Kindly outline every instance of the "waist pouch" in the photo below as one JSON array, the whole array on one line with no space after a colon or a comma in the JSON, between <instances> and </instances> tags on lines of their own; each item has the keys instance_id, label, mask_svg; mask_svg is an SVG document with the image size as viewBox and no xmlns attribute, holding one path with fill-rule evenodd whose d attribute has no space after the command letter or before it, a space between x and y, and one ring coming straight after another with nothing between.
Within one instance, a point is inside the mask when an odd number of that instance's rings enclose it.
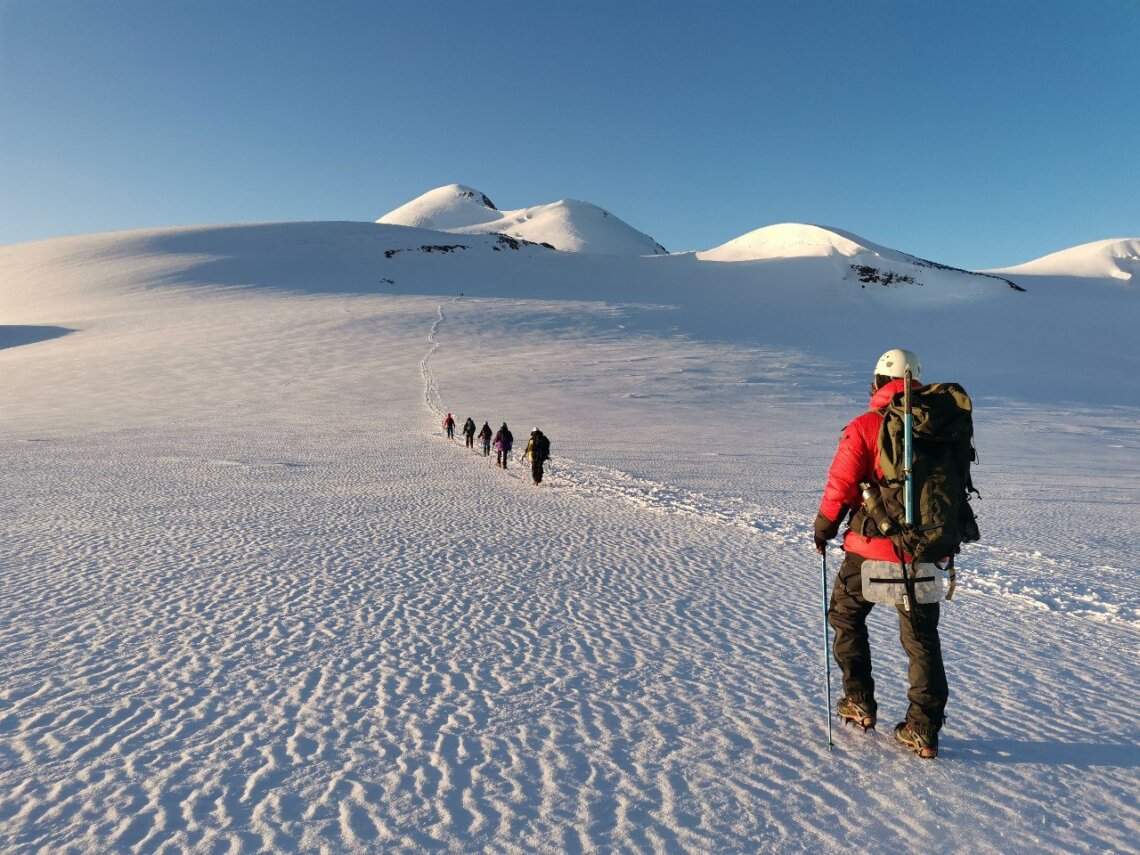
<instances>
[{"instance_id":1,"label":"waist pouch","mask_svg":"<svg viewBox=\"0 0 1140 855\"><path fill-rule=\"evenodd\" d=\"M876 560L865 560L861 569L862 595L869 602L901 605L907 602L907 581L913 581L915 601L920 604L938 603L944 597L946 566L934 563L917 563L906 565L896 562Z\"/></svg>"}]
</instances>

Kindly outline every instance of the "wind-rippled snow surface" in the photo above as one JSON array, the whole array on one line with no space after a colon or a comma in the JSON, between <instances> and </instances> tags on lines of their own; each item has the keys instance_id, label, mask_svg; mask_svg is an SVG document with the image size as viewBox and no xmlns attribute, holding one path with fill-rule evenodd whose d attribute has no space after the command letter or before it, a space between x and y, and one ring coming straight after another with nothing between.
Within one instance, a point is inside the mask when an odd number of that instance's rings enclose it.
<instances>
[{"instance_id":1,"label":"wind-rippled snow surface","mask_svg":"<svg viewBox=\"0 0 1140 855\"><path fill-rule=\"evenodd\" d=\"M631 285L628 295L518 294L522 260L503 259L500 279L475 273L452 289L358 287L352 264L318 263L338 287L256 288L245 275L200 282L202 264L234 265L229 252L166 253L113 238L9 248L0 256L15 324L0 357L5 389L0 466L0 848L7 852L465 852L1134 851L1139 833L1135 699L1140 608L1131 549L1140 485L1135 399L1113 407L978 398L982 542L963 552L961 589L941 618L952 695L939 760L923 763L892 745L889 731L905 710L906 667L893 614L877 608L871 620L882 725L868 735L836 726L834 750L826 748L819 562L809 528L839 428L863 408L864 366L847 364L841 345L767 334L780 320L732 338L677 309L677 292L655 302ZM535 423L551 437L553 459L541 489L514 458L506 472L440 434L446 412L512 425L518 454Z\"/></svg>"}]
</instances>

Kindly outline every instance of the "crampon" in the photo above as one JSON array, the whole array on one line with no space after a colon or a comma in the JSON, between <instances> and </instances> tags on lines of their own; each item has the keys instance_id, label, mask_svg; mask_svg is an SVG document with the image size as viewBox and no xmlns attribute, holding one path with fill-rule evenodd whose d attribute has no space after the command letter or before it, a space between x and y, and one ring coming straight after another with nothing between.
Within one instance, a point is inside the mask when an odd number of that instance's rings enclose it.
<instances>
[{"instance_id":1,"label":"crampon","mask_svg":"<svg viewBox=\"0 0 1140 855\"><path fill-rule=\"evenodd\" d=\"M922 735L913 729L909 723L903 722L896 725L894 733L895 740L924 759L933 759L937 757L938 751L938 740L937 733L927 736Z\"/></svg>"},{"instance_id":2,"label":"crampon","mask_svg":"<svg viewBox=\"0 0 1140 855\"><path fill-rule=\"evenodd\" d=\"M865 732L876 727L876 715L874 709L865 703L854 701L848 698L842 698L838 705L836 712L840 719L846 724L850 724L861 729Z\"/></svg>"}]
</instances>

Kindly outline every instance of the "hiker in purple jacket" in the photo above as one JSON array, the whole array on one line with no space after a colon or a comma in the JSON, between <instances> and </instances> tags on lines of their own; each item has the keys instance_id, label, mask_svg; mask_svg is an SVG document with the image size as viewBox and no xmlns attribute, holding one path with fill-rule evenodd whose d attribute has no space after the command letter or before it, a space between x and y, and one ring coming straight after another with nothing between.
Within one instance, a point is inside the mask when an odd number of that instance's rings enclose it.
<instances>
[{"instance_id":1,"label":"hiker in purple jacket","mask_svg":"<svg viewBox=\"0 0 1140 855\"><path fill-rule=\"evenodd\" d=\"M506 470L508 460L513 443L513 437L505 421L500 429L496 432L493 443L496 450L496 464Z\"/></svg>"}]
</instances>

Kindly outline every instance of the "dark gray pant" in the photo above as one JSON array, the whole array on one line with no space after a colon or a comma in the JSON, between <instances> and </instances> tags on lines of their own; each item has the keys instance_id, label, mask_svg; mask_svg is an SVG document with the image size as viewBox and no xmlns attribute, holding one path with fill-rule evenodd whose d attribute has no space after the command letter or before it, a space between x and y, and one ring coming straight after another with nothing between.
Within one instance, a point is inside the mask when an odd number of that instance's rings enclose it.
<instances>
[{"instance_id":1,"label":"dark gray pant","mask_svg":"<svg viewBox=\"0 0 1140 855\"><path fill-rule=\"evenodd\" d=\"M935 733L942 727L948 691L938 631L940 605L935 604L917 605L914 617L901 606L897 607L902 645L909 658L909 706L906 719L916 731L926 734ZM862 598L861 569L865 557L847 552L831 595L828 620L835 632L833 654L843 673L844 694L848 697L875 706L871 656L865 619L874 605Z\"/></svg>"}]
</instances>

